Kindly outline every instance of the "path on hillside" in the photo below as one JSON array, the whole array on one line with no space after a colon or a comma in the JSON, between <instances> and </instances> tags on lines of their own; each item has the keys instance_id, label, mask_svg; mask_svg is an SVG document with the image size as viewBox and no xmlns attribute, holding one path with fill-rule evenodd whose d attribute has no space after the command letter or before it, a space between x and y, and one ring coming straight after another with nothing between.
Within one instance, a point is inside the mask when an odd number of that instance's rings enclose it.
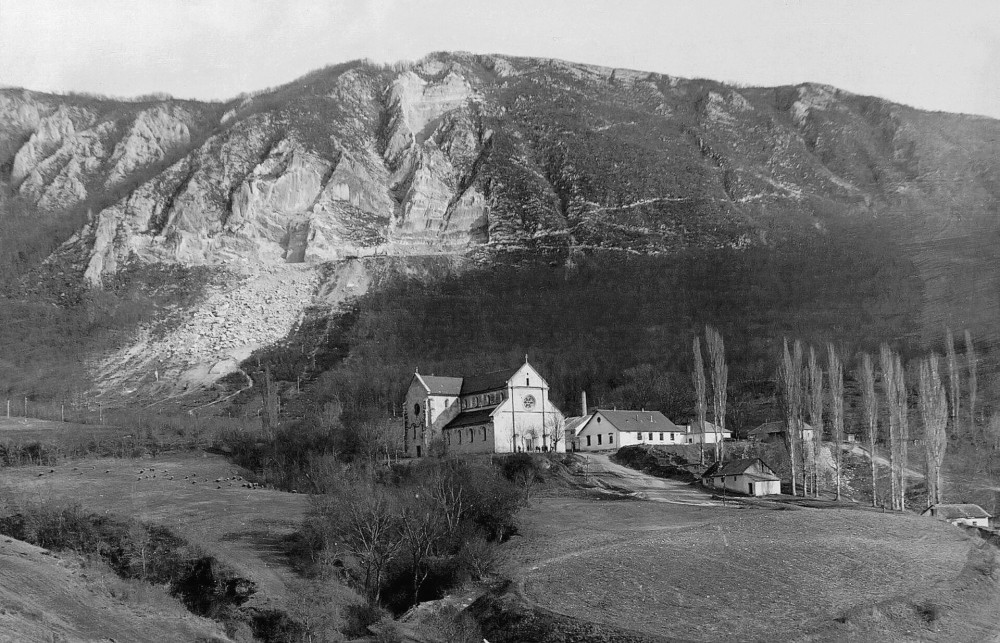
<instances>
[{"instance_id":1,"label":"path on hillside","mask_svg":"<svg viewBox=\"0 0 1000 643\"><path fill-rule=\"evenodd\" d=\"M850 445L842 445L845 451L849 453L867 458L872 458L869 451L866 447L856 444ZM921 479L925 477L924 473L908 467L904 469L907 477ZM886 467L890 467L890 462L887 458L876 453L873 458L876 463L881 466Z\"/></svg>"},{"instance_id":2,"label":"path on hillside","mask_svg":"<svg viewBox=\"0 0 1000 643\"><path fill-rule=\"evenodd\" d=\"M581 455L586 461L584 468L586 476L599 486L613 490L621 490L633 493L639 498L649 501L707 507L722 506L720 502L711 501L709 493L701 488L676 480L661 478L612 462L609 455L589 453Z\"/></svg>"}]
</instances>

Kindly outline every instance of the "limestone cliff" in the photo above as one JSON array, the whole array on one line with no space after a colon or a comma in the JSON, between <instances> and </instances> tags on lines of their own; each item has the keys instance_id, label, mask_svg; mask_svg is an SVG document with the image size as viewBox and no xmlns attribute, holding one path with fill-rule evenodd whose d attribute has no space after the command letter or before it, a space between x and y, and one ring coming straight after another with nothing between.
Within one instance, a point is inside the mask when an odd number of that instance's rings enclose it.
<instances>
[{"instance_id":1,"label":"limestone cliff","mask_svg":"<svg viewBox=\"0 0 1000 643\"><path fill-rule=\"evenodd\" d=\"M1000 123L992 119L925 112L815 84L773 88L733 87L720 83L550 60L436 53L416 63L385 67L357 61L320 70L287 85L223 103L163 100L125 102L77 96L61 97L20 90L0 90L0 182L11 193L37 206L45 216L88 211L87 223L49 258L54 265L70 266L89 287L101 287L134 262L220 266L243 276L273 269L308 274L323 263L368 256L608 249L665 254L680 248L780 244L799 235L825 234L846 222L879 221L908 243L996 232L1000 185ZM323 285L304 276L292 307L300 307ZM213 352L209 369L229 358Z\"/></svg>"}]
</instances>

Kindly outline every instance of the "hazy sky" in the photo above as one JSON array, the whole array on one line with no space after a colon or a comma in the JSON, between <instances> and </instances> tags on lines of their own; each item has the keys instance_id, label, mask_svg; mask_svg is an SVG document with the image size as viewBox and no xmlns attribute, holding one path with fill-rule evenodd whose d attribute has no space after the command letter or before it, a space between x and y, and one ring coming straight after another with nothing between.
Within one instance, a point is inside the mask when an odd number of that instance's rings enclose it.
<instances>
[{"instance_id":1,"label":"hazy sky","mask_svg":"<svg viewBox=\"0 0 1000 643\"><path fill-rule=\"evenodd\" d=\"M772 85L816 81L925 108L1000 116L1000 3L996 0L950 2L794 1L540 0L281 0L0 0L0 84L50 91L78 90L122 96L164 91L179 97L222 98L286 82L314 68L361 57L384 61L419 58L432 51L453 50L548 57L749 84Z\"/></svg>"}]
</instances>

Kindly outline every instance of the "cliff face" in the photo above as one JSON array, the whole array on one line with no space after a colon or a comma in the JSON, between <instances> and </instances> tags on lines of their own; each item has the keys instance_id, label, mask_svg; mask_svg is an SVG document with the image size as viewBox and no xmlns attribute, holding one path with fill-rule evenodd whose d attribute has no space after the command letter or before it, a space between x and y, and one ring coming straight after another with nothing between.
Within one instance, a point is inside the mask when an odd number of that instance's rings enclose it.
<instances>
[{"instance_id":1,"label":"cliff face","mask_svg":"<svg viewBox=\"0 0 1000 643\"><path fill-rule=\"evenodd\" d=\"M50 258L91 286L100 286L132 262L218 265L270 285L280 264L318 264L372 255L420 255L564 248L613 248L635 252L668 252L680 248L780 244L799 235L825 234L846 222L879 221L902 241L924 245L951 237L995 234L1000 190L1000 121L977 117L931 113L814 84L774 88L737 88L718 83L549 60L437 53L417 63L392 69L354 62L318 71L283 87L223 104L168 100L124 102L0 89L0 184L54 218L75 207L88 209L87 223ZM235 352L280 338L298 318L291 313L238 345ZM321 284L296 275L296 305L305 305L302 293ZM233 361L229 352L202 351L207 364Z\"/></svg>"},{"instance_id":2,"label":"cliff face","mask_svg":"<svg viewBox=\"0 0 1000 643\"><path fill-rule=\"evenodd\" d=\"M789 235L824 229L836 217L894 217L920 238L967 233L995 215L998 197L997 122L989 119L928 113L822 86L738 89L717 83L544 60L439 53L398 72L359 63L319 71L284 87L222 106L180 102L122 103L56 97L9 90L0 93L0 129L7 152L5 182L23 197L54 213L90 199L96 203L90 222L69 245L84 258L86 280L96 286L129 259L194 263L314 263L358 255L454 253L485 245L496 248L577 245L659 252L689 245L734 245L777 241ZM110 204L94 198L131 179L137 183Z\"/></svg>"}]
</instances>

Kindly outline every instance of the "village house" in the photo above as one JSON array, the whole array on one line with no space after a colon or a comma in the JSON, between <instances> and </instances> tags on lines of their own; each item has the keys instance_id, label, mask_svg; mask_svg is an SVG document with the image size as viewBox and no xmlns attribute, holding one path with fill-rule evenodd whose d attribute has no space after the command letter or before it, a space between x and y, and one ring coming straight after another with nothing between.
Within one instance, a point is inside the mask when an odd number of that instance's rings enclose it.
<instances>
[{"instance_id":1,"label":"village house","mask_svg":"<svg viewBox=\"0 0 1000 643\"><path fill-rule=\"evenodd\" d=\"M989 528L989 521L992 516L976 504L942 504L933 505L924 510L921 514L945 521L957 526L971 526Z\"/></svg>"},{"instance_id":2,"label":"village house","mask_svg":"<svg viewBox=\"0 0 1000 643\"><path fill-rule=\"evenodd\" d=\"M749 439L763 442L767 442L782 439L786 428L786 423L783 421L771 421L763 424L749 431L747 435ZM814 430L812 426L807 423L803 422L802 427L803 440L810 443L814 437Z\"/></svg>"},{"instance_id":3,"label":"village house","mask_svg":"<svg viewBox=\"0 0 1000 643\"><path fill-rule=\"evenodd\" d=\"M640 444L661 445L687 444L688 435L686 429L675 424L658 411L602 409L597 409L588 414L567 420L567 435L572 451L587 451L613 450L621 447Z\"/></svg>"},{"instance_id":4,"label":"village house","mask_svg":"<svg viewBox=\"0 0 1000 643\"><path fill-rule=\"evenodd\" d=\"M718 441L728 440L732 438L732 432L727 430L721 430L713 423L705 421L703 426L699 421L695 420L688 425L681 427L686 431L686 444L714 444Z\"/></svg>"},{"instance_id":5,"label":"village house","mask_svg":"<svg viewBox=\"0 0 1000 643\"><path fill-rule=\"evenodd\" d=\"M705 487L754 496L780 494L780 479L769 466L759 458L747 458L721 462L717 462L710 466L702 476L702 483Z\"/></svg>"},{"instance_id":6,"label":"village house","mask_svg":"<svg viewBox=\"0 0 1000 643\"><path fill-rule=\"evenodd\" d=\"M405 397L404 453L414 458L429 455L432 445L438 445L446 453L506 453L524 451L565 451L563 415L549 400L549 386L527 360L520 367L471 377L446 377L414 373Z\"/></svg>"}]
</instances>

